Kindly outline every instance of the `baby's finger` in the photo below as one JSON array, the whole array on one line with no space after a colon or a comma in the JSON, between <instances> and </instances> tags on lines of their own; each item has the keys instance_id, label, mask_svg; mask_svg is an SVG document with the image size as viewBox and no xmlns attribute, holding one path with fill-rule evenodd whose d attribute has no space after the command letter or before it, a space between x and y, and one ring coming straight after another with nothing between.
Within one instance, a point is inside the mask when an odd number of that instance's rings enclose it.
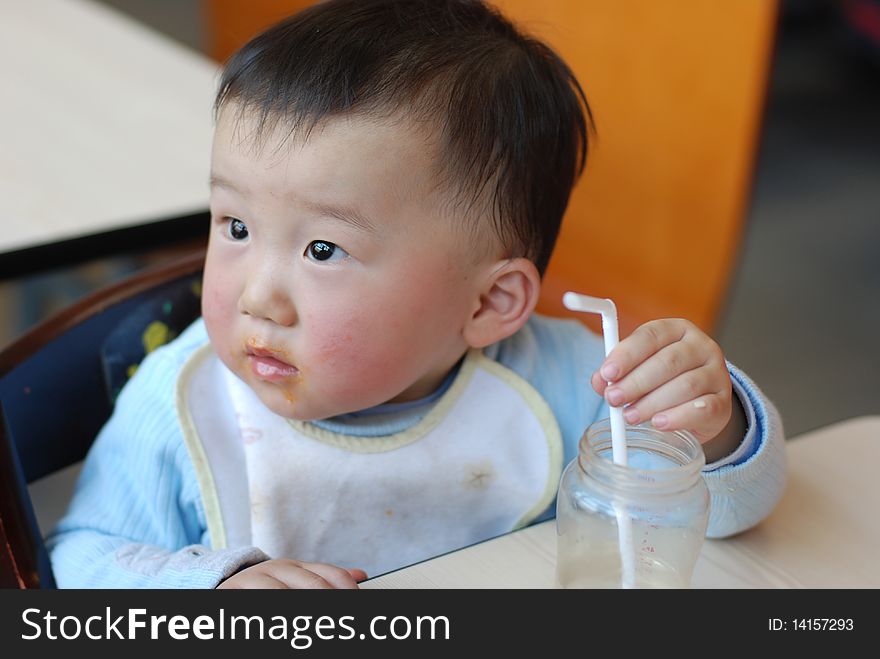
<instances>
[{"instance_id":1,"label":"baby's finger","mask_svg":"<svg viewBox=\"0 0 880 659\"><path fill-rule=\"evenodd\" d=\"M256 589L289 589L288 584L272 575L264 573L257 573L249 577L244 586L238 586L239 588Z\"/></svg>"},{"instance_id":2,"label":"baby's finger","mask_svg":"<svg viewBox=\"0 0 880 659\"><path fill-rule=\"evenodd\" d=\"M635 396L626 400L632 402L624 409L624 419L631 424L637 424L649 419L659 412L696 399L705 394L717 392L711 369L703 367L698 367L685 372L649 390L641 397ZM625 382L637 374L642 367L638 368L619 385L615 384L613 388L623 387ZM614 398L614 391L608 391L607 397ZM649 366L647 361L643 366Z\"/></svg>"},{"instance_id":3,"label":"baby's finger","mask_svg":"<svg viewBox=\"0 0 880 659\"><path fill-rule=\"evenodd\" d=\"M703 365L703 361L699 353L685 342L677 342L663 348L638 365L628 374L608 388L604 394L610 405L617 407L637 401L649 395L654 391L684 374ZM689 385L693 394L691 398L707 392L706 383L698 380L696 375L690 375L683 384ZM687 398L682 398L674 403L684 402Z\"/></svg>"},{"instance_id":4,"label":"baby's finger","mask_svg":"<svg viewBox=\"0 0 880 659\"><path fill-rule=\"evenodd\" d=\"M729 418L729 413L726 417L721 413L725 404L719 394L708 394L653 415L651 422L654 427L667 431L687 429L693 433L701 443L708 441L717 435L725 426Z\"/></svg>"},{"instance_id":5,"label":"baby's finger","mask_svg":"<svg viewBox=\"0 0 880 659\"><path fill-rule=\"evenodd\" d=\"M265 562L259 565L262 574L282 582L286 587L294 589L332 589L336 587L317 570L312 568L318 565L289 559L280 559Z\"/></svg>"},{"instance_id":6,"label":"baby's finger","mask_svg":"<svg viewBox=\"0 0 880 659\"><path fill-rule=\"evenodd\" d=\"M599 370L593 373L591 380L591 384L595 392L601 396L604 396L604 393L608 385L604 378L600 375Z\"/></svg>"},{"instance_id":7,"label":"baby's finger","mask_svg":"<svg viewBox=\"0 0 880 659\"><path fill-rule=\"evenodd\" d=\"M216 589L288 589L289 587L284 581L277 578L270 573L255 571L249 571L245 570L235 575L218 585Z\"/></svg>"},{"instance_id":8,"label":"baby's finger","mask_svg":"<svg viewBox=\"0 0 880 659\"><path fill-rule=\"evenodd\" d=\"M357 589L358 587L355 578L349 570L328 564L300 562L300 565L305 569L317 575L332 588L343 589Z\"/></svg>"},{"instance_id":9,"label":"baby's finger","mask_svg":"<svg viewBox=\"0 0 880 659\"><path fill-rule=\"evenodd\" d=\"M599 371L605 380L615 382L627 375L631 370L657 352L669 345L679 341L685 336L690 323L682 319L662 319L648 322L640 326L629 336L618 344L607 357Z\"/></svg>"}]
</instances>

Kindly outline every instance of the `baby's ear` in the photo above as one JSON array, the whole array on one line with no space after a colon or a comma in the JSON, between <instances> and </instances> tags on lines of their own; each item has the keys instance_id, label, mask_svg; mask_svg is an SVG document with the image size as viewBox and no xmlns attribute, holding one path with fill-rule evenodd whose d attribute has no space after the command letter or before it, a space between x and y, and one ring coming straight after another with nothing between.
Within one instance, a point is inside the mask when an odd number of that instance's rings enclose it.
<instances>
[{"instance_id":1,"label":"baby's ear","mask_svg":"<svg viewBox=\"0 0 880 659\"><path fill-rule=\"evenodd\" d=\"M512 335L522 327L531 315L537 303L540 290L540 276L534 264L525 258L515 258L498 262L490 271L480 291L479 299L473 305L475 310L464 327L463 336L470 347L480 348L493 344Z\"/></svg>"}]
</instances>

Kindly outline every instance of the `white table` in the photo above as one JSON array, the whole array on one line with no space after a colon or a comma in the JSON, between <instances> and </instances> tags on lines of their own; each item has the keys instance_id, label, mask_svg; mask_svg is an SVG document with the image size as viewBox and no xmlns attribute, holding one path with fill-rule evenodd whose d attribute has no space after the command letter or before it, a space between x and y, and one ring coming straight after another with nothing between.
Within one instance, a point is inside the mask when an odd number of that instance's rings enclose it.
<instances>
[{"instance_id":1,"label":"white table","mask_svg":"<svg viewBox=\"0 0 880 659\"><path fill-rule=\"evenodd\" d=\"M211 109L218 71L218 64L113 10L87 0L0 0L0 76L3 82L0 94L0 197L3 201L3 229L0 233L0 254L196 212L207 207L212 120Z\"/></svg>"},{"instance_id":2,"label":"white table","mask_svg":"<svg viewBox=\"0 0 880 659\"><path fill-rule=\"evenodd\" d=\"M880 588L880 560L876 557L880 541L880 473L880 416L865 416L835 424L788 440L789 482L782 500L766 520L752 529L731 538L706 541L692 580L694 588L830 588ZM556 540L555 524L552 520L364 582L362 588L554 588Z\"/></svg>"}]
</instances>

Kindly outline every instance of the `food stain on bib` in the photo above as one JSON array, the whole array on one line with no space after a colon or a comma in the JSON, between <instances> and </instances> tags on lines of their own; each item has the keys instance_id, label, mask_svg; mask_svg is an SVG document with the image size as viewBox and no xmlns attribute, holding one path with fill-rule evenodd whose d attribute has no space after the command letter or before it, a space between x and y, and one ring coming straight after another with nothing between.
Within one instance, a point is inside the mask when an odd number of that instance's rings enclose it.
<instances>
[{"instance_id":1,"label":"food stain on bib","mask_svg":"<svg viewBox=\"0 0 880 659\"><path fill-rule=\"evenodd\" d=\"M463 486L467 489L483 490L487 488L494 477L494 471L492 465L487 459L479 463L466 466L463 481Z\"/></svg>"}]
</instances>

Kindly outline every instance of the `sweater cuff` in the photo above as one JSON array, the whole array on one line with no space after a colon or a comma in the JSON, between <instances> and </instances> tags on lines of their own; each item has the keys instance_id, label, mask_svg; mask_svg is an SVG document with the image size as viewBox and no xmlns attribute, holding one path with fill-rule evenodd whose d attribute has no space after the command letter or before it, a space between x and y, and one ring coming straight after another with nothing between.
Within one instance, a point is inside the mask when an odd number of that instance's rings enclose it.
<instances>
[{"instance_id":1,"label":"sweater cuff","mask_svg":"<svg viewBox=\"0 0 880 659\"><path fill-rule=\"evenodd\" d=\"M201 545L190 545L174 552L168 553L148 545L128 544L116 551L116 564L122 568L156 579L157 587L184 588L214 588L226 579L245 568L270 559L265 553L256 547L246 547L235 549L213 550Z\"/></svg>"}]
</instances>

